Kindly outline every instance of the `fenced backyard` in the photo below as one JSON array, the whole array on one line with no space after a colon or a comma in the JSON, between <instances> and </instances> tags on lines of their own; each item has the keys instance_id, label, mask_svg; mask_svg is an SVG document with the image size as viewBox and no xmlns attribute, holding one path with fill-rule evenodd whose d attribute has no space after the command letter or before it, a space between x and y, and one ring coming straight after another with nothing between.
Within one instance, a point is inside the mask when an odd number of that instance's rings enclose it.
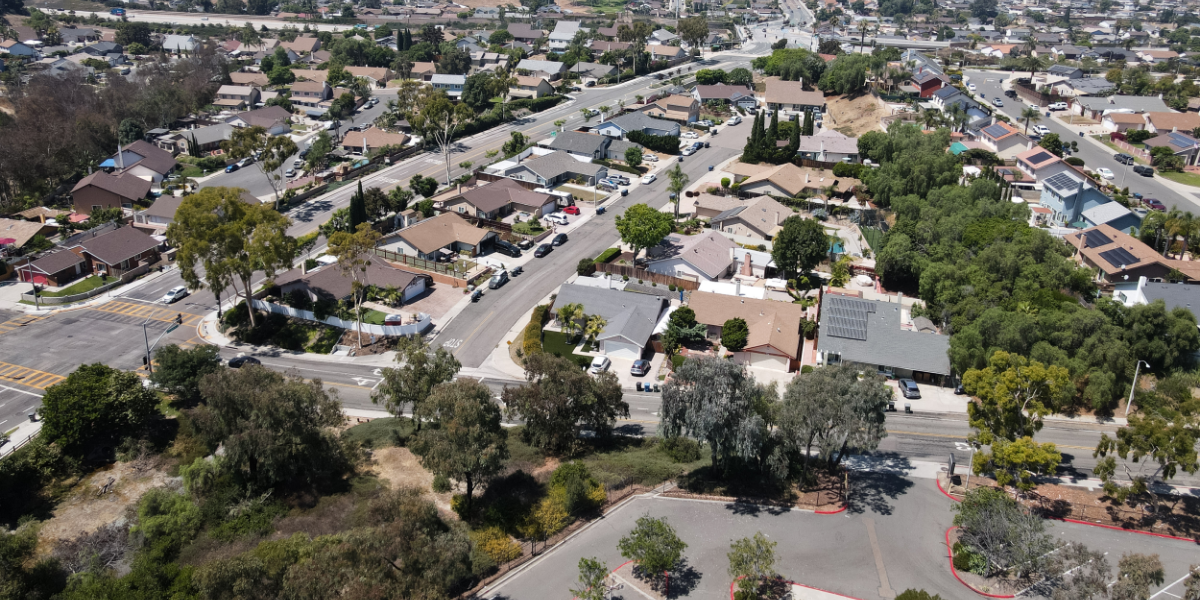
<instances>
[{"instance_id":1,"label":"fenced backyard","mask_svg":"<svg viewBox=\"0 0 1200 600\"><path fill-rule=\"evenodd\" d=\"M652 272L638 267L608 263L596 263L595 266L597 271L643 281L655 283L661 286L667 286L674 285L678 288L690 291L699 289L699 279L688 279Z\"/></svg>"}]
</instances>

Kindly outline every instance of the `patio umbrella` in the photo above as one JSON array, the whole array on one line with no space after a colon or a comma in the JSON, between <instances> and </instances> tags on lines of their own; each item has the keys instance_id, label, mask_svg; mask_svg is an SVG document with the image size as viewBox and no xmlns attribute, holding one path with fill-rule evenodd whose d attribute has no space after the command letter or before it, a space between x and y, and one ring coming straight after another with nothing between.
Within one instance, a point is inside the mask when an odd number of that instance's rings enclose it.
<instances>
[{"instance_id":1,"label":"patio umbrella","mask_svg":"<svg viewBox=\"0 0 1200 600\"><path fill-rule=\"evenodd\" d=\"M16 240L12 238L0 238L0 245L7 245L12 244L16 242Z\"/></svg>"}]
</instances>

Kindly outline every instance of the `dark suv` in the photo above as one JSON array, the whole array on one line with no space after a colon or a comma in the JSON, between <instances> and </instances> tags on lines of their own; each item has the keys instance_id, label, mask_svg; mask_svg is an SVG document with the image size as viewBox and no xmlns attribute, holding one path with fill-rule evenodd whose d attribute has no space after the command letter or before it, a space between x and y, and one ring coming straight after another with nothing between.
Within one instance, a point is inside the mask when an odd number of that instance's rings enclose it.
<instances>
[{"instance_id":1,"label":"dark suv","mask_svg":"<svg viewBox=\"0 0 1200 600\"><path fill-rule=\"evenodd\" d=\"M1134 160L1132 156L1123 153L1115 154L1113 158L1118 162L1126 165L1133 164Z\"/></svg>"},{"instance_id":2,"label":"dark suv","mask_svg":"<svg viewBox=\"0 0 1200 600\"><path fill-rule=\"evenodd\" d=\"M520 248L508 242L498 240L494 242L494 247L496 251L511 257L520 257L522 253Z\"/></svg>"},{"instance_id":3,"label":"dark suv","mask_svg":"<svg viewBox=\"0 0 1200 600\"><path fill-rule=\"evenodd\" d=\"M1144 177L1153 177L1155 172L1154 168L1147 166L1138 165L1133 167L1133 171L1138 174Z\"/></svg>"}]
</instances>

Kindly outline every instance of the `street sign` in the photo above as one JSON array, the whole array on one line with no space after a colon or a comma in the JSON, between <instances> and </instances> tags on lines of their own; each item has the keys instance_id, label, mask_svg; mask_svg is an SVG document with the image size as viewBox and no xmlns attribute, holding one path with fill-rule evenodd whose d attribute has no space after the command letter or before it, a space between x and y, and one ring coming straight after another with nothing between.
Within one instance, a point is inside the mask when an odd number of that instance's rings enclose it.
<instances>
[{"instance_id":1,"label":"street sign","mask_svg":"<svg viewBox=\"0 0 1200 600\"><path fill-rule=\"evenodd\" d=\"M177 329L180 326L177 324L173 324L167 328L166 333L169 333Z\"/></svg>"}]
</instances>

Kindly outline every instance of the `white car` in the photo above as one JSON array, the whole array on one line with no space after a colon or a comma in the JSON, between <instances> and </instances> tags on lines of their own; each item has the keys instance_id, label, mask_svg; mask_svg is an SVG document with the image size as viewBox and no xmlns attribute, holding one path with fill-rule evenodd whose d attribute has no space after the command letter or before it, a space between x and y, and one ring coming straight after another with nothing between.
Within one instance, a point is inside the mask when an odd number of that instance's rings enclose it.
<instances>
[{"instance_id":1,"label":"white car","mask_svg":"<svg viewBox=\"0 0 1200 600\"><path fill-rule=\"evenodd\" d=\"M1037 125L1033 127L1033 128L1038 135L1045 136L1051 134L1051 130L1047 127L1043 125Z\"/></svg>"},{"instance_id":2,"label":"white car","mask_svg":"<svg viewBox=\"0 0 1200 600\"><path fill-rule=\"evenodd\" d=\"M1107 180L1111 180L1115 179L1115 175L1112 170L1103 167L1096 169L1096 173L1101 177Z\"/></svg>"},{"instance_id":3,"label":"white car","mask_svg":"<svg viewBox=\"0 0 1200 600\"><path fill-rule=\"evenodd\" d=\"M1028 107L1038 111L1040 112L1040 106L1034 103L1030 103L1029 102Z\"/></svg>"},{"instance_id":4,"label":"white car","mask_svg":"<svg viewBox=\"0 0 1200 600\"><path fill-rule=\"evenodd\" d=\"M682 138L689 139L694 139L698 138L698 134L688 131L690 132L683 132L681 135Z\"/></svg>"},{"instance_id":5,"label":"white car","mask_svg":"<svg viewBox=\"0 0 1200 600\"><path fill-rule=\"evenodd\" d=\"M689 156L695 153L696 149L690 146L682 150L681 154L684 156Z\"/></svg>"},{"instance_id":6,"label":"white car","mask_svg":"<svg viewBox=\"0 0 1200 600\"><path fill-rule=\"evenodd\" d=\"M643 160L647 162L656 162L659 160L657 156L652 154L644 154L643 156Z\"/></svg>"},{"instance_id":7,"label":"white car","mask_svg":"<svg viewBox=\"0 0 1200 600\"><path fill-rule=\"evenodd\" d=\"M605 356L595 356L588 370L589 373L594 374L598 374L607 370L611 365L610 359Z\"/></svg>"},{"instance_id":8,"label":"white car","mask_svg":"<svg viewBox=\"0 0 1200 600\"><path fill-rule=\"evenodd\" d=\"M727 125L736 125L740 124L741 120L742 120L740 116L735 115L730 119L727 121Z\"/></svg>"},{"instance_id":9,"label":"white car","mask_svg":"<svg viewBox=\"0 0 1200 600\"><path fill-rule=\"evenodd\" d=\"M169 290L159 301L163 304L171 304L188 295L188 292L185 286L178 286Z\"/></svg>"},{"instance_id":10,"label":"white car","mask_svg":"<svg viewBox=\"0 0 1200 600\"><path fill-rule=\"evenodd\" d=\"M556 212L545 216L544 218L554 224L559 225L565 226L569 224L569 220L566 214L561 212Z\"/></svg>"},{"instance_id":11,"label":"white car","mask_svg":"<svg viewBox=\"0 0 1200 600\"><path fill-rule=\"evenodd\" d=\"M290 168L285 171L285 176L289 178L295 177L297 173L295 169L294 168Z\"/></svg>"},{"instance_id":12,"label":"white car","mask_svg":"<svg viewBox=\"0 0 1200 600\"><path fill-rule=\"evenodd\" d=\"M975 84L973 83L969 83L967 87L969 88L967 89L973 92L977 89Z\"/></svg>"},{"instance_id":13,"label":"white car","mask_svg":"<svg viewBox=\"0 0 1200 600\"><path fill-rule=\"evenodd\" d=\"M650 184L657 180L656 174L647 174L641 179L641 183L644 185Z\"/></svg>"}]
</instances>

